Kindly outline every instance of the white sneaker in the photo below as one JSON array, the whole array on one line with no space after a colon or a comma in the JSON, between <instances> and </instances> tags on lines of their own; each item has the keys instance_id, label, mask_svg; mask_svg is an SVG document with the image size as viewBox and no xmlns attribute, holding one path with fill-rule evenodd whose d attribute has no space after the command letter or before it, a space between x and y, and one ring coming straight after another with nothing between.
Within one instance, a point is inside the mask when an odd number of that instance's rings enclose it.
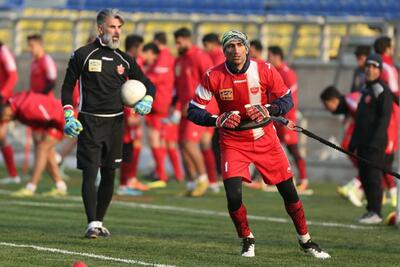
<instances>
[{"instance_id":1,"label":"white sneaker","mask_svg":"<svg viewBox=\"0 0 400 267\"><path fill-rule=\"evenodd\" d=\"M383 221L382 217L377 214L377 213L370 211L366 213L360 218L359 218L358 222L362 224L379 224L383 222Z\"/></svg>"},{"instance_id":2,"label":"white sneaker","mask_svg":"<svg viewBox=\"0 0 400 267\"><path fill-rule=\"evenodd\" d=\"M241 256L246 257L255 257L255 240L256 239L247 237L248 238L243 238L242 243L242 245Z\"/></svg>"},{"instance_id":3,"label":"white sneaker","mask_svg":"<svg viewBox=\"0 0 400 267\"><path fill-rule=\"evenodd\" d=\"M347 197L350 202L355 206L358 207L362 207L363 205L362 198L363 200L363 192L361 189L354 187L347 192L348 193Z\"/></svg>"},{"instance_id":4,"label":"white sneaker","mask_svg":"<svg viewBox=\"0 0 400 267\"><path fill-rule=\"evenodd\" d=\"M1 179L0 180L0 184L20 184L21 182L21 180L20 176L16 176L14 177L8 177Z\"/></svg>"},{"instance_id":5,"label":"white sneaker","mask_svg":"<svg viewBox=\"0 0 400 267\"><path fill-rule=\"evenodd\" d=\"M328 253L324 251L314 242L310 239L305 243L303 243L299 241L299 244L302 250L307 254L316 258L320 259L324 259L331 258L331 257Z\"/></svg>"},{"instance_id":6,"label":"white sneaker","mask_svg":"<svg viewBox=\"0 0 400 267\"><path fill-rule=\"evenodd\" d=\"M218 193L220 192L220 188L218 184L219 183L211 183L213 184L209 184L209 189L210 189L212 193Z\"/></svg>"}]
</instances>

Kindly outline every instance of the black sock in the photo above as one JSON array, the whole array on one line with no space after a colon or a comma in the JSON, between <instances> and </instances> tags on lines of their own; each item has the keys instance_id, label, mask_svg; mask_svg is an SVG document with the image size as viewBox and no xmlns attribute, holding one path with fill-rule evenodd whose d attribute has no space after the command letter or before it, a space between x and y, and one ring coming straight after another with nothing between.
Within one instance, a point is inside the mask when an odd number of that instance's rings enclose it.
<instances>
[{"instance_id":1,"label":"black sock","mask_svg":"<svg viewBox=\"0 0 400 267\"><path fill-rule=\"evenodd\" d=\"M97 195L97 203L96 220L101 221L103 221L103 219L106 213L108 207L111 201L113 195L114 185L115 173L115 169L109 168L105 168L105 167L100 169L101 173L101 180Z\"/></svg>"},{"instance_id":2,"label":"black sock","mask_svg":"<svg viewBox=\"0 0 400 267\"><path fill-rule=\"evenodd\" d=\"M97 177L98 167L92 166L94 167L86 167L86 168L82 170L83 179L82 184L82 197L88 222L89 223L96 220L96 215L97 195L95 183L96 177Z\"/></svg>"}]
</instances>

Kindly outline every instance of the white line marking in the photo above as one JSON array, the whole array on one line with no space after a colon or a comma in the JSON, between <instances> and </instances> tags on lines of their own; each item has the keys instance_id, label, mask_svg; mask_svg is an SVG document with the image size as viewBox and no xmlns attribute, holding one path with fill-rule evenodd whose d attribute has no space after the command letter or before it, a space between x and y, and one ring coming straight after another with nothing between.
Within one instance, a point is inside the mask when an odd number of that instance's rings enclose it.
<instances>
[{"instance_id":1,"label":"white line marking","mask_svg":"<svg viewBox=\"0 0 400 267\"><path fill-rule=\"evenodd\" d=\"M82 256L92 258L109 261L126 263L131 264L136 264L146 266L167 267L176 267L172 265L156 264L144 262L142 261L111 257L107 256L94 254L90 253L85 253L65 250L54 248L43 247L34 245L17 244L5 242L0 242L0 246L4 246L22 248L31 248L40 251L44 251L63 254L72 255Z\"/></svg>"},{"instance_id":2,"label":"white line marking","mask_svg":"<svg viewBox=\"0 0 400 267\"><path fill-rule=\"evenodd\" d=\"M225 217L229 216L226 212L222 212L207 210L196 209L186 208L174 206L169 206L149 204L131 202L117 201L112 201L113 205L117 205L131 207L136 208L149 209L163 211L169 211L185 213L206 215L215 216ZM348 228L348 229L365 230L379 229L379 227L337 223L335 222L325 222L307 221L307 225L311 225L325 227ZM5 204L10 204L31 206L66 207L69 205L72 207L70 204L60 203L38 202L24 201L0 201ZM265 221L277 223L292 223L290 219L284 218L272 217L252 215L248 214L248 219L260 221ZM58 199L68 199L74 201L82 201L80 197L72 196L64 197ZM8 191L0 190L0 194L3 194Z\"/></svg>"}]
</instances>

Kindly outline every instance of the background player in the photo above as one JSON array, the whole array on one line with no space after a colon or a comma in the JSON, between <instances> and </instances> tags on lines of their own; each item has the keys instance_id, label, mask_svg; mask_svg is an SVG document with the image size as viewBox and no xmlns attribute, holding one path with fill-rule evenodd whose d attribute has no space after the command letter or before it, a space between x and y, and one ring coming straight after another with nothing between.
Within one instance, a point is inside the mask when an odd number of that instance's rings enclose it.
<instances>
[{"instance_id":1,"label":"background player","mask_svg":"<svg viewBox=\"0 0 400 267\"><path fill-rule=\"evenodd\" d=\"M123 156L120 173L120 186L117 193L121 195L141 195L137 190L144 191L148 190L147 186L141 183L137 177L137 171L142 143L142 133L143 131L141 123L142 123L141 117L136 114L129 108L125 107L124 110L124 119ZM142 36L133 34L129 34L125 40L125 51L131 58L135 60L139 67L142 69L144 64L142 54L144 40Z\"/></svg>"},{"instance_id":2,"label":"background player","mask_svg":"<svg viewBox=\"0 0 400 267\"><path fill-rule=\"evenodd\" d=\"M271 64L250 60L249 54L249 44L246 34L233 30L224 34L222 41L226 58L226 63L215 67L205 73L201 82L197 88L195 97L191 102L188 113L188 118L201 125L220 128L222 162L221 166L228 204L228 209L239 236L243 239L241 255L247 257L255 257L255 240L247 221L247 212L242 200L242 181L251 182L249 170L249 164L254 163L266 183L276 185L284 201L286 209L296 227L300 246L307 253L315 257L324 259L331 257L326 252L322 251L316 243L312 242L308 231L303 208L293 183L291 168L272 125L241 131L231 131L238 126L241 121L250 120L258 123L272 115L276 116L285 115L293 105L290 91L283 81L279 74ZM214 95L216 99L221 112L220 116L213 116L204 109Z\"/></svg>"},{"instance_id":3,"label":"background player","mask_svg":"<svg viewBox=\"0 0 400 267\"><path fill-rule=\"evenodd\" d=\"M161 134L165 142L166 150L170 161L172 165L175 177L177 181L184 181L184 173L183 168L181 164L181 157L180 152L178 146L178 138L179 128L177 123L172 123L167 119L162 121L164 125L163 125ZM174 72L175 58L172 54L167 46L167 36L165 32L156 32L154 35L153 42L158 48L160 52L157 61L166 68L168 69L168 77L173 77L167 79L170 80L174 80L175 76ZM172 86L172 94L177 94L174 90L174 83Z\"/></svg>"},{"instance_id":4,"label":"background player","mask_svg":"<svg viewBox=\"0 0 400 267\"><path fill-rule=\"evenodd\" d=\"M204 159L199 146L200 141L206 131L205 127L198 126L187 119L187 109L189 102L194 96L196 86L200 81L202 75L206 70L212 66L212 62L208 55L202 50L192 43L190 30L186 28L179 28L174 34L176 46L179 54L175 63L175 84L177 101L174 113L180 113L181 118L179 127L179 137L182 154L187 174L188 181L185 195L190 196L200 196L204 194L208 187L208 177ZM209 140L211 144L211 138Z\"/></svg>"},{"instance_id":5,"label":"background player","mask_svg":"<svg viewBox=\"0 0 400 267\"><path fill-rule=\"evenodd\" d=\"M298 107L298 89L297 76L293 69L290 68L284 61L284 57L283 50L278 46L270 46L268 49L268 60L276 69L281 76L283 80L286 85L291 91L293 102L293 107L284 117L297 124L297 118L296 114ZM297 188L299 193L307 192L308 184L308 179L305 161L301 155L298 146L298 133L289 129L278 123L274 123L280 141L284 143L295 161L296 166L298 170L299 180L297 183Z\"/></svg>"},{"instance_id":6,"label":"background player","mask_svg":"<svg viewBox=\"0 0 400 267\"><path fill-rule=\"evenodd\" d=\"M38 34L34 34L27 37L28 48L32 56L32 61L30 71L30 90L35 93L48 94L54 96L54 92L55 84L57 77L57 67L54 61L50 55L46 54L44 47L43 42L42 36Z\"/></svg>"},{"instance_id":7,"label":"background player","mask_svg":"<svg viewBox=\"0 0 400 267\"><path fill-rule=\"evenodd\" d=\"M36 190L42 174L46 166L50 174L54 181L56 188L43 194L49 196L64 196L67 192L67 187L60 174L59 167L56 161L55 152L55 145L62 140L63 136L64 121L61 103L60 101L51 96L29 92L23 92L15 95L10 98L5 106L1 110L1 119L6 122L15 119L28 126L37 129L42 132L41 138L37 140L35 148L35 160L31 178L29 183L22 189L11 194L20 197L33 196Z\"/></svg>"},{"instance_id":8,"label":"background player","mask_svg":"<svg viewBox=\"0 0 400 267\"><path fill-rule=\"evenodd\" d=\"M0 97L1 104L5 104L7 102L8 98L12 96L15 86L18 80L18 76L16 63L15 58L7 46L0 42L0 91L1 99ZM9 176L5 178L0 180L0 184L16 183L20 183L21 179L18 175L14 159L14 154L13 149L11 145L7 143L8 124L5 121L0 124L0 146L8 174Z\"/></svg>"},{"instance_id":9,"label":"background player","mask_svg":"<svg viewBox=\"0 0 400 267\"><path fill-rule=\"evenodd\" d=\"M262 56L263 48L263 46L260 40L254 40L250 41L250 48L249 52L250 58L256 60L261 61L265 61Z\"/></svg>"}]
</instances>

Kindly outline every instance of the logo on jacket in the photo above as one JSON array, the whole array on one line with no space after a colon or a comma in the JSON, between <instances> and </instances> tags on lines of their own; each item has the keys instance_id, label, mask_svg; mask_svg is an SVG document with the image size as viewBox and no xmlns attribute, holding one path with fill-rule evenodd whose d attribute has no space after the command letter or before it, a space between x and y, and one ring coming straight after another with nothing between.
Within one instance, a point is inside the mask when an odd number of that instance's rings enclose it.
<instances>
[{"instance_id":1,"label":"logo on jacket","mask_svg":"<svg viewBox=\"0 0 400 267\"><path fill-rule=\"evenodd\" d=\"M117 66L117 72L120 76L121 75L125 72L125 67L121 64Z\"/></svg>"},{"instance_id":2,"label":"logo on jacket","mask_svg":"<svg viewBox=\"0 0 400 267\"><path fill-rule=\"evenodd\" d=\"M250 92L253 94L257 94L259 91L259 87L252 87L251 89L250 87Z\"/></svg>"},{"instance_id":3,"label":"logo on jacket","mask_svg":"<svg viewBox=\"0 0 400 267\"><path fill-rule=\"evenodd\" d=\"M219 91L220 99L222 100L229 101L234 99L233 93L233 89L232 88L229 88L225 89L220 89Z\"/></svg>"}]
</instances>

